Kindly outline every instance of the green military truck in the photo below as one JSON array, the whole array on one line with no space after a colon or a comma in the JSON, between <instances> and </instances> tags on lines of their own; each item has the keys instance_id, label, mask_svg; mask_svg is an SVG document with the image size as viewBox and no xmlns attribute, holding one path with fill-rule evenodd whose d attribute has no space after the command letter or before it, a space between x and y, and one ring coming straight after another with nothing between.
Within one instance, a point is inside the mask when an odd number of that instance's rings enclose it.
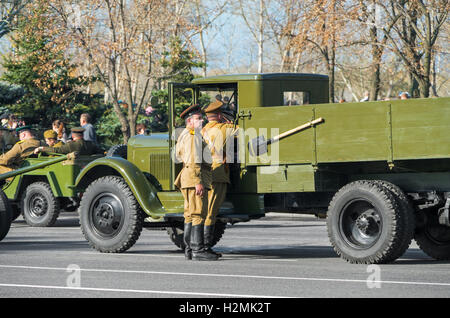
<instances>
[{"instance_id":1,"label":"green military truck","mask_svg":"<svg viewBox=\"0 0 450 318\"><path fill-rule=\"evenodd\" d=\"M181 248L183 201L182 194L175 189L174 180L181 167L173 157L179 123L176 117L182 109L174 103L176 94L190 94L192 103L198 103L203 96L222 98L230 109L236 111L236 122L240 128L240 135L234 144L235 156L228 156L231 178L226 201L221 208L216 234L216 242L222 237L226 223L242 222L263 217L268 212L281 212L327 214L327 225L330 241L337 254L351 263L391 263L405 252L413 237L424 252L436 259L450 259L450 98L402 100L358 103L328 104L328 76L309 74L247 74L219 76L196 79L191 83L169 83L168 133L133 137L126 146L121 146L122 155L100 158L88 164L78 175L75 184L83 194L79 208L81 228L90 245L102 252L123 252L132 246L140 235L145 217L152 217L152 225L168 227L171 239ZM314 120L318 120L301 131L292 133L292 129Z\"/></svg>"},{"instance_id":2,"label":"green military truck","mask_svg":"<svg viewBox=\"0 0 450 318\"><path fill-rule=\"evenodd\" d=\"M61 210L70 211L75 211L78 207L80 199L79 194L74 184L77 176L84 166L103 155L81 156L54 154L50 156L39 155L38 157L29 157L24 161L19 169L1 175L0 180L3 192L9 200L13 221L21 214L28 225L38 227L46 227L54 225L59 215ZM5 182L8 178L9 182Z\"/></svg>"}]
</instances>

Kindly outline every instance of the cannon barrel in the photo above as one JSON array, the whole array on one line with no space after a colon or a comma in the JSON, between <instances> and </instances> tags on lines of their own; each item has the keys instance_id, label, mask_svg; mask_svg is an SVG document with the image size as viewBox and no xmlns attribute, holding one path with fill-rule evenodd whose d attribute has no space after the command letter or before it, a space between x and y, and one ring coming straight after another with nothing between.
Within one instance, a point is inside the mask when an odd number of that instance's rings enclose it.
<instances>
[{"instance_id":1,"label":"cannon barrel","mask_svg":"<svg viewBox=\"0 0 450 318\"><path fill-rule=\"evenodd\" d=\"M36 164L19 168L19 169L15 170L2 174L0 174L0 181L28 172L34 170L46 167L47 166L63 161L68 160L75 159L76 155L75 153L70 153L66 155L54 154L59 156L54 158L49 158L49 159L43 162Z\"/></svg>"}]
</instances>

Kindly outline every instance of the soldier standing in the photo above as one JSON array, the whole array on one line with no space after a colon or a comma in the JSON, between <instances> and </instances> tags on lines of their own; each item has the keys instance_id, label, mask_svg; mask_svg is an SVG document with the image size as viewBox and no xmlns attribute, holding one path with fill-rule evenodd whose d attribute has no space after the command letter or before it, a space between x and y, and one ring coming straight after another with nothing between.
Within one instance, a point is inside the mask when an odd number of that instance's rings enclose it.
<instances>
[{"instance_id":1,"label":"soldier standing","mask_svg":"<svg viewBox=\"0 0 450 318\"><path fill-rule=\"evenodd\" d=\"M183 162L183 167L175 180L175 184L182 192L184 199L184 229L185 255L186 259L203 260L217 260L218 256L205 250L204 245L204 225L208 204L208 191L211 187L211 160L208 148L202 137L200 130L203 122L201 108L197 105L192 105L179 116L186 121L186 127L178 138L176 148L176 155L179 160Z\"/></svg>"},{"instance_id":2,"label":"soldier standing","mask_svg":"<svg viewBox=\"0 0 450 318\"><path fill-rule=\"evenodd\" d=\"M226 143L236 134L238 127L230 123L228 119L223 116L221 108L224 104L220 101L215 101L203 110L207 115L208 122L202 130L202 133L211 151L212 157L212 187L208 194L208 211L206 219L204 232L205 248L212 253L216 254L220 257L220 253L216 253L211 249L213 244L214 236L214 228L219 210L225 199L227 190L227 186L230 182L229 169L226 158Z\"/></svg>"},{"instance_id":3,"label":"soldier standing","mask_svg":"<svg viewBox=\"0 0 450 318\"><path fill-rule=\"evenodd\" d=\"M0 156L0 174L8 172L17 169L20 165L28 156L32 155L35 148L40 146L40 141L37 139L35 137L31 130L31 126L21 126L23 127L16 128L16 132L19 136L20 141L13 146L11 150Z\"/></svg>"}]
</instances>

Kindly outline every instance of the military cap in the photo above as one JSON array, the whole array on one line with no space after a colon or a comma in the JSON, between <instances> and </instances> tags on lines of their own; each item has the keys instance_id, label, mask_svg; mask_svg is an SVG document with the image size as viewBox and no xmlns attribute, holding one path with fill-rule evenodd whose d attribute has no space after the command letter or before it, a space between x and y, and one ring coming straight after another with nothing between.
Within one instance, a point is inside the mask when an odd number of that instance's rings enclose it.
<instances>
[{"instance_id":1,"label":"military cap","mask_svg":"<svg viewBox=\"0 0 450 318\"><path fill-rule=\"evenodd\" d=\"M44 138L47 139L57 139L57 133L53 130L50 129L50 130L45 131L44 134Z\"/></svg>"},{"instance_id":2,"label":"military cap","mask_svg":"<svg viewBox=\"0 0 450 318\"><path fill-rule=\"evenodd\" d=\"M227 109L225 109L221 111L223 116L227 119L231 121L235 119L236 114L233 110Z\"/></svg>"},{"instance_id":3,"label":"military cap","mask_svg":"<svg viewBox=\"0 0 450 318\"><path fill-rule=\"evenodd\" d=\"M31 126L27 125L23 126L21 126L16 128L16 133L20 134L23 131L27 130L31 130Z\"/></svg>"},{"instance_id":4,"label":"military cap","mask_svg":"<svg viewBox=\"0 0 450 318\"><path fill-rule=\"evenodd\" d=\"M73 127L71 130L72 133L76 133L80 134L84 133L85 129L81 127Z\"/></svg>"},{"instance_id":5,"label":"military cap","mask_svg":"<svg viewBox=\"0 0 450 318\"><path fill-rule=\"evenodd\" d=\"M205 108L204 111L206 114L211 113L216 113L221 111L220 108L224 105L223 102L217 100L215 101L208 105L209 106Z\"/></svg>"},{"instance_id":6,"label":"military cap","mask_svg":"<svg viewBox=\"0 0 450 318\"><path fill-rule=\"evenodd\" d=\"M201 113L201 108L198 104L194 104L189 107L180 114L180 118L183 119L197 113Z\"/></svg>"}]
</instances>

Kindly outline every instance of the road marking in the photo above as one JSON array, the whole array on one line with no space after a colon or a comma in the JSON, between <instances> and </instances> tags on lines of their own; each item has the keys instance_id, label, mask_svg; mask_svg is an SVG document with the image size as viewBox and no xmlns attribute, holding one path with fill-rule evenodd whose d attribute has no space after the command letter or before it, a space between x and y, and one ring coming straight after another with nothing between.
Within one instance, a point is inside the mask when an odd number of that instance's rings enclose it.
<instances>
[{"instance_id":1,"label":"road marking","mask_svg":"<svg viewBox=\"0 0 450 318\"><path fill-rule=\"evenodd\" d=\"M175 255L153 254L146 254L120 253L116 253L112 254L108 253L85 252L84 252L81 252L81 254L90 255L105 256L103 257L110 256L116 256L123 257L130 256L149 257L153 257L174 258L184 258L184 254L182 255ZM288 259L266 258L259 258L258 256L257 260L275 261L284 262L295 262L298 260L294 259ZM230 257L237 258L242 258L246 256L252 256L254 255L248 254L240 254L242 253L236 254L228 254L227 252L226 257ZM232 253L234 252L230 252L228 253Z\"/></svg>"},{"instance_id":2,"label":"road marking","mask_svg":"<svg viewBox=\"0 0 450 318\"><path fill-rule=\"evenodd\" d=\"M347 279L325 278L303 277L294 277L272 276L247 275L231 274L222 274L200 273L173 272L155 271L141 271L125 270L103 269L87 269L81 268L80 271L87 272L117 273L132 274L161 275L184 276L194 276L234 278L264 279L271 280L282 280L305 281L339 282L350 283L367 283L367 279ZM422 285L439 286L450 287L450 283L420 282L396 281L371 281L371 283L390 284L413 285ZM67 268L49 267L22 266L10 265L0 265L0 268L27 269L34 270L50 270L67 271Z\"/></svg>"},{"instance_id":3,"label":"road marking","mask_svg":"<svg viewBox=\"0 0 450 318\"><path fill-rule=\"evenodd\" d=\"M228 294L194 292L172 291L144 290L122 289L99 288L79 287L54 286L38 285L16 284L8 284L0 283L0 287L28 288L43 289L58 289L76 291L96 291L107 292L130 293L153 294L176 295L202 296L221 297L253 298L285 298L285 296L277 296L255 295Z\"/></svg>"}]
</instances>

